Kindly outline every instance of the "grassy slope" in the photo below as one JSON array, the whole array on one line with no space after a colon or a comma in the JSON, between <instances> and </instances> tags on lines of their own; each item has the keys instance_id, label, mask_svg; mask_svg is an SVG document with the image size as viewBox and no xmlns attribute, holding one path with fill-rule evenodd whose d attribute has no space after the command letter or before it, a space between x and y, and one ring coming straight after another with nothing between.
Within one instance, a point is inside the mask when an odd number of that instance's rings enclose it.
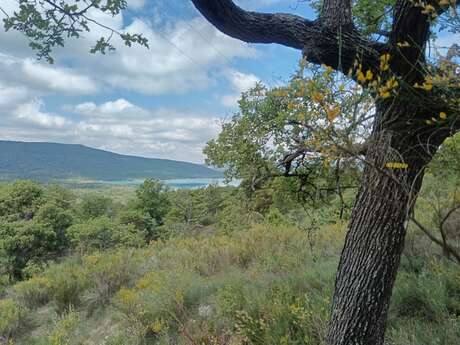
<instances>
[{"instance_id":1,"label":"grassy slope","mask_svg":"<svg viewBox=\"0 0 460 345\"><path fill-rule=\"evenodd\" d=\"M119 251L68 260L47 270L43 275L17 285L9 292L9 303L15 305L27 305L26 318L17 318L19 328L13 331L17 334L14 345L65 345L196 344L204 345L271 344L320 344L326 328L334 275L344 232L344 224L326 226L319 233L309 237L299 230L293 228L258 225L249 231L198 238L181 238L153 244L145 249ZM457 268L434 261L415 268L404 261L394 294L387 344L406 345L451 345L460 343L460 276ZM69 311L70 302L75 306Z\"/></svg>"}]
</instances>

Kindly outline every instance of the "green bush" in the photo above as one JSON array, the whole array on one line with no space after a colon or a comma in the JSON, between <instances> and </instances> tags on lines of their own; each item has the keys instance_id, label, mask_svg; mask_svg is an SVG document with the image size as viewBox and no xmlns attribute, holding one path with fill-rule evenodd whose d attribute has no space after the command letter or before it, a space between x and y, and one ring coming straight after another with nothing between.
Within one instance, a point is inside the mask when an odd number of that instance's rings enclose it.
<instances>
[{"instance_id":1,"label":"green bush","mask_svg":"<svg viewBox=\"0 0 460 345\"><path fill-rule=\"evenodd\" d=\"M140 275L141 267L141 256L137 255L131 250L122 250L105 254L97 253L83 258L87 273L87 277L90 283L85 299L91 306L90 310L99 307L104 307L109 303L113 295L122 287L127 287L132 286Z\"/></svg>"},{"instance_id":2,"label":"green bush","mask_svg":"<svg viewBox=\"0 0 460 345\"><path fill-rule=\"evenodd\" d=\"M87 270L76 262L74 261L70 261L59 265L53 266L46 272L45 277L51 282L52 299L55 304L55 307L58 313L63 313L74 307L78 307L81 303L83 294L86 290L89 284Z\"/></svg>"},{"instance_id":3,"label":"green bush","mask_svg":"<svg viewBox=\"0 0 460 345\"><path fill-rule=\"evenodd\" d=\"M30 279L26 281L21 282L17 284L13 287L13 294L18 301L30 308L35 308L44 305L50 301L52 294L52 283L48 278L44 277L37 276Z\"/></svg>"},{"instance_id":4,"label":"green bush","mask_svg":"<svg viewBox=\"0 0 460 345\"><path fill-rule=\"evenodd\" d=\"M27 316L28 314L26 308L22 306L18 303L12 299L0 299L0 338L4 338L8 339L16 335L26 326L28 318Z\"/></svg>"},{"instance_id":5,"label":"green bush","mask_svg":"<svg viewBox=\"0 0 460 345\"><path fill-rule=\"evenodd\" d=\"M398 278L392 300L393 310L399 317L406 317L418 318L433 322L441 320L446 313L446 303L447 301L445 288L442 282L437 279L433 275L429 275L425 273L418 276L414 274L401 274Z\"/></svg>"},{"instance_id":6,"label":"green bush","mask_svg":"<svg viewBox=\"0 0 460 345\"><path fill-rule=\"evenodd\" d=\"M145 238L143 233L135 228L133 224L123 225L104 216L97 218L91 219L87 222L73 225L68 230L68 234L71 240L73 247L78 249L84 253L91 252L98 250L107 250L118 246L135 247L139 247L145 245Z\"/></svg>"},{"instance_id":7,"label":"green bush","mask_svg":"<svg viewBox=\"0 0 460 345\"><path fill-rule=\"evenodd\" d=\"M63 314L56 321L52 331L48 338L48 345L68 345L73 344L72 339L74 338L74 334L79 325L80 319L79 315L71 308Z\"/></svg>"}]
</instances>

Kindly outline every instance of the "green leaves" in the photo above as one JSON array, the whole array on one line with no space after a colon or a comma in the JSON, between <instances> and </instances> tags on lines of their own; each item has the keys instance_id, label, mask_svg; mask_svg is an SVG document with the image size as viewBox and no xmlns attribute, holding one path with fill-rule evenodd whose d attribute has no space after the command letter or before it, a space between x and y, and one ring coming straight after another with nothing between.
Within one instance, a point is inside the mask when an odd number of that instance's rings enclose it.
<instances>
[{"instance_id":1,"label":"green leaves","mask_svg":"<svg viewBox=\"0 0 460 345\"><path fill-rule=\"evenodd\" d=\"M50 63L54 62L52 54L56 47L64 47L65 41L70 38L80 39L84 32L89 32L94 25L101 27L107 31L107 35L99 38L90 50L91 53L100 53L105 54L116 49L111 42L113 35L119 36L125 45L131 47L134 43L148 48L148 40L142 34L121 32L105 25L94 19L88 12L92 9L113 16L120 14L127 6L126 0L94 0L71 2L60 0L47 0L39 2L35 0L19 0L19 9L3 20L5 31L16 30L22 33L28 38L30 47L35 50L38 59L43 59Z\"/></svg>"},{"instance_id":2,"label":"green leaves","mask_svg":"<svg viewBox=\"0 0 460 345\"><path fill-rule=\"evenodd\" d=\"M241 96L239 113L222 125L222 130L217 139L211 140L207 145L204 151L207 157L207 164L225 169L225 173L228 178L244 179L247 186L253 190L263 186L267 181L276 177L294 177L302 181L301 189L316 195L318 190L334 191L340 179L340 184L353 179L359 169L359 161L356 157L355 146L366 138L370 131L370 121L373 105L372 100L366 92L349 81L333 73L331 68L311 68L307 73L302 65L299 71L286 86L269 89L259 85Z\"/></svg>"}]
</instances>

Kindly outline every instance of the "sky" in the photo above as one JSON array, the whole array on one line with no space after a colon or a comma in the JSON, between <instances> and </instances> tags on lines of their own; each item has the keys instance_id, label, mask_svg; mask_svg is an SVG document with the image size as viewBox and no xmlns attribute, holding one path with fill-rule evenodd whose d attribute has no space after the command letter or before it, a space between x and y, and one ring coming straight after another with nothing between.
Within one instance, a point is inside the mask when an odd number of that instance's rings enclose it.
<instances>
[{"instance_id":1,"label":"sky","mask_svg":"<svg viewBox=\"0 0 460 345\"><path fill-rule=\"evenodd\" d=\"M82 144L119 153L158 158L164 158L201 163L205 160L202 151L207 141L217 136L222 122L237 111L237 101L240 95L260 81L269 86L275 86L288 80L296 71L301 56L299 51L276 45L247 44L231 38L219 32L198 13L189 0L128 0L128 9L114 18L95 12L89 13L93 18L106 25L123 32L141 33L148 38L150 49L138 46L127 48L116 38L112 39L117 50L104 55L89 53L90 48L101 35L108 35L102 28L95 27L81 39L68 41L65 47L54 51L55 64L51 65L37 60L26 39L18 32L0 30L0 140L41 141ZM294 13L312 19L315 15L306 4L298 0L239 0L235 2L246 9L273 12ZM17 5L16 0L1 0L1 8L11 13ZM458 36L442 35L439 44L446 45L455 42Z\"/></svg>"}]
</instances>

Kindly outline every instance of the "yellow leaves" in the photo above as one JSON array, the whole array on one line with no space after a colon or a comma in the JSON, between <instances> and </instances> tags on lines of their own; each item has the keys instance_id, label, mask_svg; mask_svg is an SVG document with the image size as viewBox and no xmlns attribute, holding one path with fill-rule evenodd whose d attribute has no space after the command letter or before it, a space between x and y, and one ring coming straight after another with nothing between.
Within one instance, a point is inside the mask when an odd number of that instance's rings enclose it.
<instances>
[{"instance_id":1,"label":"yellow leaves","mask_svg":"<svg viewBox=\"0 0 460 345\"><path fill-rule=\"evenodd\" d=\"M442 120L446 120L447 119L447 115L446 113L441 111L439 114L439 116Z\"/></svg>"},{"instance_id":2,"label":"yellow leaves","mask_svg":"<svg viewBox=\"0 0 460 345\"><path fill-rule=\"evenodd\" d=\"M314 101L318 103L320 103L324 101L324 95L318 92L313 92L312 96L311 96L313 101Z\"/></svg>"},{"instance_id":3,"label":"yellow leaves","mask_svg":"<svg viewBox=\"0 0 460 345\"><path fill-rule=\"evenodd\" d=\"M429 16L431 16L431 18L435 18L437 15L435 7L429 4L428 4L424 6L421 12L421 13L425 14Z\"/></svg>"},{"instance_id":4,"label":"yellow leaves","mask_svg":"<svg viewBox=\"0 0 460 345\"><path fill-rule=\"evenodd\" d=\"M391 96L390 92L389 92L385 90L386 91L380 91L379 93L379 97L383 99L386 99L390 97Z\"/></svg>"},{"instance_id":5,"label":"yellow leaves","mask_svg":"<svg viewBox=\"0 0 460 345\"><path fill-rule=\"evenodd\" d=\"M277 90L274 94L276 95L274 96L281 97L285 97L289 94L288 93L286 90L282 89L281 90Z\"/></svg>"},{"instance_id":6,"label":"yellow leaves","mask_svg":"<svg viewBox=\"0 0 460 345\"><path fill-rule=\"evenodd\" d=\"M371 69L367 70L366 75L366 80L367 80L371 81L373 78L373 74L371 70L369 70Z\"/></svg>"},{"instance_id":7,"label":"yellow leaves","mask_svg":"<svg viewBox=\"0 0 460 345\"><path fill-rule=\"evenodd\" d=\"M421 85L417 83L414 84L414 87L417 88L422 89L426 91L431 91L433 87L432 81L428 80L429 81L426 81Z\"/></svg>"},{"instance_id":8,"label":"yellow leaves","mask_svg":"<svg viewBox=\"0 0 460 345\"><path fill-rule=\"evenodd\" d=\"M404 42L398 42L397 45L398 47L402 47L402 48L406 47L410 47L410 44L406 41L402 41Z\"/></svg>"},{"instance_id":9,"label":"yellow leaves","mask_svg":"<svg viewBox=\"0 0 460 345\"><path fill-rule=\"evenodd\" d=\"M390 169L406 169L408 168L408 164L407 163L397 162L389 162L385 164L385 168L386 167Z\"/></svg>"},{"instance_id":10,"label":"yellow leaves","mask_svg":"<svg viewBox=\"0 0 460 345\"><path fill-rule=\"evenodd\" d=\"M391 91L395 90L399 85L399 84L395 77L391 77L393 78L388 79L385 84L378 89L379 97L383 99L386 99L390 97L391 95Z\"/></svg>"},{"instance_id":11,"label":"yellow leaves","mask_svg":"<svg viewBox=\"0 0 460 345\"><path fill-rule=\"evenodd\" d=\"M332 122L335 118L339 116L341 112L341 108L340 107L336 105L337 106L331 107L326 109L327 117L330 122Z\"/></svg>"},{"instance_id":12,"label":"yellow leaves","mask_svg":"<svg viewBox=\"0 0 460 345\"><path fill-rule=\"evenodd\" d=\"M387 79L386 86L389 90L391 90L396 88L400 85L399 84L395 77L393 77L388 80Z\"/></svg>"},{"instance_id":13,"label":"yellow leaves","mask_svg":"<svg viewBox=\"0 0 460 345\"><path fill-rule=\"evenodd\" d=\"M297 106L293 103L291 102L290 101L287 105L288 110L294 110L296 107Z\"/></svg>"},{"instance_id":14,"label":"yellow leaves","mask_svg":"<svg viewBox=\"0 0 460 345\"><path fill-rule=\"evenodd\" d=\"M387 53L380 56L380 71L385 71L389 70L390 66L389 65L390 55L391 54Z\"/></svg>"},{"instance_id":15,"label":"yellow leaves","mask_svg":"<svg viewBox=\"0 0 460 345\"><path fill-rule=\"evenodd\" d=\"M159 319L155 319L155 321L150 325L150 329L151 329L153 333L158 334L168 329L168 323L164 320L160 318Z\"/></svg>"},{"instance_id":16,"label":"yellow leaves","mask_svg":"<svg viewBox=\"0 0 460 345\"><path fill-rule=\"evenodd\" d=\"M357 74L357 78L358 82L363 83L365 83L366 79L364 73L360 70L358 70Z\"/></svg>"},{"instance_id":17,"label":"yellow leaves","mask_svg":"<svg viewBox=\"0 0 460 345\"><path fill-rule=\"evenodd\" d=\"M320 65L324 68L325 68L324 74L322 74L326 77L329 77L333 72L334 71L333 68L324 64Z\"/></svg>"}]
</instances>

